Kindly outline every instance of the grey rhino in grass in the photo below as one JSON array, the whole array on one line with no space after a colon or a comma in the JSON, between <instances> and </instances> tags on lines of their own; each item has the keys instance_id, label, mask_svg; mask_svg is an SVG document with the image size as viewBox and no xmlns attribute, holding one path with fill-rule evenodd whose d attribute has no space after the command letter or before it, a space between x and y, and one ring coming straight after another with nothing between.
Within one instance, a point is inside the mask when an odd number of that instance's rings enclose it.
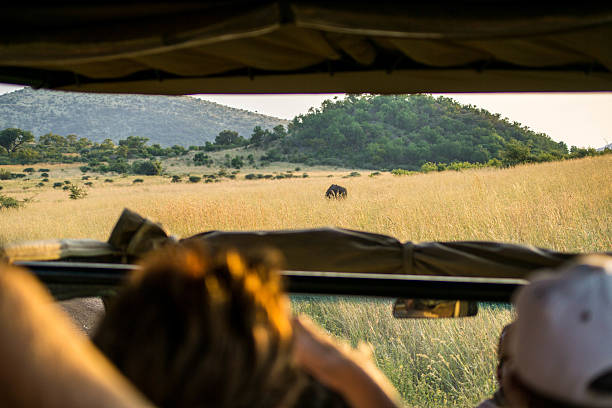
<instances>
[{"instance_id":1,"label":"grey rhino in grass","mask_svg":"<svg viewBox=\"0 0 612 408\"><path fill-rule=\"evenodd\" d=\"M346 198L347 196L347 189L344 187L334 184L332 184L327 190L325 194L326 198L330 199L334 198L338 199L339 198Z\"/></svg>"}]
</instances>

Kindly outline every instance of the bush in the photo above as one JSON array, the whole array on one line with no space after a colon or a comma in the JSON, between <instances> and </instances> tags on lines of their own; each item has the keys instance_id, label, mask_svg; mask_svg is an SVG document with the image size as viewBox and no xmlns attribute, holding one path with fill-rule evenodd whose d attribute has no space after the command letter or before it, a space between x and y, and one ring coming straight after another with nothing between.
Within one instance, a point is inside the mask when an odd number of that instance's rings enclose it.
<instances>
[{"instance_id":1,"label":"bush","mask_svg":"<svg viewBox=\"0 0 612 408\"><path fill-rule=\"evenodd\" d=\"M63 183L59 182L55 182L53 185L53 188L58 188L63 186Z\"/></svg>"},{"instance_id":2,"label":"bush","mask_svg":"<svg viewBox=\"0 0 612 408\"><path fill-rule=\"evenodd\" d=\"M301 171L301 168L300 167L296 167L295 170L297 172Z\"/></svg>"},{"instance_id":3,"label":"bush","mask_svg":"<svg viewBox=\"0 0 612 408\"><path fill-rule=\"evenodd\" d=\"M310 176L306 173L303 173L302 176L302 178L307 178Z\"/></svg>"},{"instance_id":4,"label":"bush","mask_svg":"<svg viewBox=\"0 0 612 408\"><path fill-rule=\"evenodd\" d=\"M492 167L501 168L503 165L502 161L496 158L492 158L487 162L487 166Z\"/></svg>"},{"instance_id":5,"label":"bush","mask_svg":"<svg viewBox=\"0 0 612 408\"><path fill-rule=\"evenodd\" d=\"M65 185L61 188L64 190L68 190L71 188L69 187L71 186Z\"/></svg>"},{"instance_id":6,"label":"bush","mask_svg":"<svg viewBox=\"0 0 612 408\"><path fill-rule=\"evenodd\" d=\"M121 174L125 174L129 173L132 169L132 165L131 167L127 162L123 161L117 161L119 162L114 162L109 164L107 167L108 171L117 172L115 173Z\"/></svg>"},{"instance_id":7,"label":"bush","mask_svg":"<svg viewBox=\"0 0 612 408\"><path fill-rule=\"evenodd\" d=\"M0 180L8 180L12 178L11 176L11 172L5 169L0 169Z\"/></svg>"},{"instance_id":8,"label":"bush","mask_svg":"<svg viewBox=\"0 0 612 408\"><path fill-rule=\"evenodd\" d=\"M199 176L189 176L189 182L195 183L200 182L202 178Z\"/></svg>"},{"instance_id":9,"label":"bush","mask_svg":"<svg viewBox=\"0 0 612 408\"><path fill-rule=\"evenodd\" d=\"M245 175L245 179L250 180L255 179L258 177L254 174L252 173Z\"/></svg>"},{"instance_id":10,"label":"bush","mask_svg":"<svg viewBox=\"0 0 612 408\"><path fill-rule=\"evenodd\" d=\"M82 176L82 180L89 180L90 176Z\"/></svg>"},{"instance_id":11,"label":"bush","mask_svg":"<svg viewBox=\"0 0 612 408\"><path fill-rule=\"evenodd\" d=\"M89 182L91 181L87 182L86 181L85 185L90 187L93 186L93 182Z\"/></svg>"},{"instance_id":12,"label":"bush","mask_svg":"<svg viewBox=\"0 0 612 408\"><path fill-rule=\"evenodd\" d=\"M17 200L11 197L3 196L5 195L0 195L0 209L9 208L17 208L21 206L21 203Z\"/></svg>"},{"instance_id":13,"label":"bush","mask_svg":"<svg viewBox=\"0 0 612 408\"><path fill-rule=\"evenodd\" d=\"M85 173L92 170L93 169L89 166L87 166L83 165L85 166L80 166L79 168L81 172Z\"/></svg>"},{"instance_id":14,"label":"bush","mask_svg":"<svg viewBox=\"0 0 612 408\"><path fill-rule=\"evenodd\" d=\"M35 169L31 167L27 167L29 168L25 168L22 172L27 173L31 173L35 172Z\"/></svg>"},{"instance_id":15,"label":"bush","mask_svg":"<svg viewBox=\"0 0 612 408\"><path fill-rule=\"evenodd\" d=\"M178 183L182 181L180 176L176 175L173 175L171 181L173 183Z\"/></svg>"},{"instance_id":16,"label":"bush","mask_svg":"<svg viewBox=\"0 0 612 408\"><path fill-rule=\"evenodd\" d=\"M72 183L68 180L66 180L65 179L64 184L68 185Z\"/></svg>"},{"instance_id":17,"label":"bush","mask_svg":"<svg viewBox=\"0 0 612 408\"><path fill-rule=\"evenodd\" d=\"M46 185L42 182L39 182L37 185L37 187L42 187Z\"/></svg>"},{"instance_id":18,"label":"bush","mask_svg":"<svg viewBox=\"0 0 612 408\"><path fill-rule=\"evenodd\" d=\"M402 169L393 169L392 171L391 169L391 174L396 176L409 175L413 175L418 174L418 172Z\"/></svg>"},{"instance_id":19,"label":"bush","mask_svg":"<svg viewBox=\"0 0 612 408\"><path fill-rule=\"evenodd\" d=\"M41 172L41 177L46 178L50 177L49 176L49 173L45 172L43 172L42 174Z\"/></svg>"},{"instance_id":20,"label":"bush","mask_svg":"<svg viewBox=\"0 0 612 408\"><path fill-rule=\"evenodd\" d=\"M50 172L50 169L46 168L39 168L38 171L39 172L47 173Z\"/></svg>"},{"instance_id":21,"label":"bush","mask_svg":"<svg viewBox=\"0 0 612 408\"><path fill-rule=\"evenodd\" d=\"M358 177L362 175L358 172L354 171L355 172L351 172L349 175L349 177Z\"/></svg>"},{"instance_id":22,"label":"bush","mask_svg":"<svg viewBox=\"0 0 612 408\"><path fill-rule=\"evenodd\" d=\"M87 192L81 187L76 185L72 185L67 188L70 190L69 197L71 199L75 199L73 200L85 198L87 196Z\"/></svg>"},{"instance_id":23,"label":"bush","mask_svg":"<svg viewBox=\"0 0 612 408\"><path fill-rule=\"evenodd\" d=\"M49 182L49 179L48 178L44 178L43 177L42 182Z\"/></svg>"},{"instance_id":24,"label":"bush","mask_svg":"<svg viewBox=\"0 0 612 408\"><path fill-rule=\"evenodd\" d=\"M112 179L105 179L104 182L108 183L112 183L115 181Z\"/></svg>"},{"instance_id":25,"label":"bush","mask_svg":"<svg viewBox=\"0 0 612 408\"><path fill-rule=\"evenodd\" d=\"M377 171L375 172L373 172L369 174L369 177L372 177L379 176L381 173Z\"/></svg>"},{"instance_id":26,"label":"bush","mask_svg":"<svg viewBox=\"0 0 612 408\"><path fill-rule=\"evenodd\" d=\"M4 189L3 188L3 186L0 186L0 190Z\"/></svg>"},{"instance_id":27,"label":"bush","mask_svg":"<svg viewBox=\"0 0 612 408\"><path fill-rule=\"evenodd\" d=\"M134 183L143 183L144 181L143 179L137 178L138 179L134 179L133 182Z\"/></svg>"},{"instance_id":28,"label":"bush","mask_svg":"<svg viewBox=\"0 0 612 408\"><path fill-rule=\"evenodd\" d=\"M434 171L438 171L438 167L437 164L430 162L426 162L420 167L421 172L426 173Z\"/></svg>"},{"instance_id":29,"label":"bush","mask_svg":"<svg viewBox=\"0 0 612 408\"><path fill-rule=\"evenodd\" d=\"M162 171L162 167L159 161L148 160L146 161L137 161L132 164L132 171L134 174L145 175L160 175Z\"/></svg>"}]
</instances>

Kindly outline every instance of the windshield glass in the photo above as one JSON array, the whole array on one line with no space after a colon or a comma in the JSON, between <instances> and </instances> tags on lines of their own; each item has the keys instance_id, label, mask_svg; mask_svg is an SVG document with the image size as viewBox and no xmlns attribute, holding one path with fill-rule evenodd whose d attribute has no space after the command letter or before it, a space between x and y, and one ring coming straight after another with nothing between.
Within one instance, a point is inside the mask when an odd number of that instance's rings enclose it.
<instances>
[{"instance_id":1,"label":"windshield glass","mask_svg":"<svg viewBox=\"0 0 612 408\"><path fill-rule=\"evenodd\" d=\"M177 97L76 94L20 89L0 95L0 245L47 239L70 238L106 241L124 207L161 224L166 232L182 238L210 230L247 231L338 227L387 235L402 241L496 241L535 246L565 252L598 252L612 249L612 157L608 138L612 100L610 94L591 95L592 99L575 99L567 108L552 104L557 116L546 125L529 124L487 103L459 95L329 95L291 96L308 100L312 107L288 113L258 110L246 103L239 109L220 104L236 102L218 97ZM513 319L510 305L481 303L477 317L454 319L394 319L391 312L393 300L303 296L292 297L293 311L308 314L326 330L355 346L362 342L370 343L378 366L389 377L409 406L470 406L493 394L497 385L495 377L497 339L503 326ZM546 106L556 95L534 96L527 110L551 117ZM290 104L286 95L273 100L278 109ZM508 95L509 106L526 104ZM592 115L587 121L582 114L588 110Z\"/></svg>"}]
</instances>

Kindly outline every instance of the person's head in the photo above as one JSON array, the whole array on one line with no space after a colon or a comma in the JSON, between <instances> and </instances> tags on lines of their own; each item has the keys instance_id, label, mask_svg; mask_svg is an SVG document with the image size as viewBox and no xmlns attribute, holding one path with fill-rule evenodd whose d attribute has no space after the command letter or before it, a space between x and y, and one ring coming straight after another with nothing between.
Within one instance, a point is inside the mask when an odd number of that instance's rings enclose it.
<instances>
[{"instance_id":1,"label":"person's head","mask_svg":"<svg viewBox=\"0 0 612 408\"><path fill-rule=\"evenodd\" d=\"M612 407L612 401L612 258L600 256L585 258L555 273L548 272L538 275L531 284L519 291L515 299L517 318L513 325L510 339L510 351L512 358L509 365L510 374L503 377L505 396L512 407Z\"/></svg>"},{"instance_id":2,"label":"person's head","mask_svg":"<svg viewBox=\"0 0 612 408\"><path fill-rule=\"evenodd\" d=\"M291 404L301 388L302 378L292 359L292 336L287 299L282 292L278 264L273 253L247 260L231 249L211 256L202 244L191 243L183 246L169 246L153 253L145 259L142 271L137 272L111 305L94 338L96 344L140 390L158 406L189 407L203 406L226 407L279 407Z\"/></svg>"}]
</instances>

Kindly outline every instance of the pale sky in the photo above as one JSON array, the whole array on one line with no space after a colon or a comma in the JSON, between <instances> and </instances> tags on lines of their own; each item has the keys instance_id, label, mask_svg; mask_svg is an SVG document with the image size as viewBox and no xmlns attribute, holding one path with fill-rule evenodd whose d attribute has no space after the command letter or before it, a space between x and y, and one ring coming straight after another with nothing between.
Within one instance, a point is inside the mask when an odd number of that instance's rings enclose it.
<instances>
[{"instance_id":1,"label":"pale sky","mask_svg":"<svg viewBox=\"0 0 612 408\"><path fill-rule=\"evenodd\" d=\"M535 131L548 134L553 140L565 142L568 146L591 147L600 148L612 142L612 91L603 93L501 93L443 94L463 104L471 104L525 125ZM283 94L279 95L193 95L196 97L229 106L291 120L295 115L306 113L310 107L319 107L324 100L336 97L343 98L343 94ZM22 87L0 84L0 94L23 88Z\"/></svg>"}]
</instances>

